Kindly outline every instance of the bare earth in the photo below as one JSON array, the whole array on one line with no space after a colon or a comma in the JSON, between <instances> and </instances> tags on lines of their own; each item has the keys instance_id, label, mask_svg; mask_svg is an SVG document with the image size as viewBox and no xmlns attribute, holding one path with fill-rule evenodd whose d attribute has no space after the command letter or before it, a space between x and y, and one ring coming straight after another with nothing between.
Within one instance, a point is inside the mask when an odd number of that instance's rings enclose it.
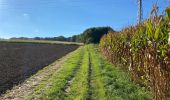
<instances>
[{"instance_id":1,"label":"bare earth","mask_svg":"<svg viewBox=\"0 0 170 100\"><path fill-rule=\"evenodd\" d=\"M17 86L15 86L10 90L8 90L4 95L3 93L0 97L0 100L23 100L25 96L29 95L29 94L33 93L34 90L36 86L40 85L38 84L44 81L49 79L49 78L54 72L58 71L61 66L66 60L70 54L68 54L68 55L58 60L52 64L48 66L41 70L31 77L27 79L21 84Z\"/></svg>"}]
</instances>

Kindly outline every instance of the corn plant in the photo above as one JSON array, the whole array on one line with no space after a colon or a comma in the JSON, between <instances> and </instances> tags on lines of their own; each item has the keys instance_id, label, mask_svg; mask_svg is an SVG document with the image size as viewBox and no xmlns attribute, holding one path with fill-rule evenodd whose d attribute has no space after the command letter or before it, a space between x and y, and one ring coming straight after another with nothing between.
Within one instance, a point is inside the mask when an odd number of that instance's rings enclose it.
<instances>
[{"instance_id":1,"label":"corn plant","mask_svg":"<svg viewBox=\"0 0 170 100\"><path fill-rule=\"evenodd\" d=\"M153 9L151 12L151 16L144 22L138 25L128 27L119 32L112 32L106 35L101 39L100 44L100 49L103 55L107 57L112 63L121 64L123 64L125 69L129 71L132 77L131 79L138 84L139 84L146 87L152 91L153 91L154 96L155 100L162 100L167 99L170 95L169 90L170 92L170 6L165 10L166 14L164 15L159 15L159 17L157 13L158 11L157 7L153 7Z\"/></svg>"}]
</instances>

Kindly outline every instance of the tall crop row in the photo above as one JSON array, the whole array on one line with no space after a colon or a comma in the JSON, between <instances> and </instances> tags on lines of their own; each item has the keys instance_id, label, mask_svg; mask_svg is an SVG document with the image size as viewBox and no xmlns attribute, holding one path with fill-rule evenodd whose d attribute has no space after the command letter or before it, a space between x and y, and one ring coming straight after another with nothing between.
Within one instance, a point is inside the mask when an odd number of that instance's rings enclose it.
<instances>
[{"instance_id":1,"label":"tall crop row","mask_svg":"<svg viewBox=\"0 0 170 100\"><path fill-rule=\"evenodd\" d=\"M109 32L107 35L103 36L100 42L100 49L104 56L105 56L113 63L121 64L124 65L124 69L128 70L132 76L132 80L142 86L144 86L153 91L155 100L163 100L168 99L169 96L170 98L170 44L169 46L170 40L170 7L169 7L165 10L166 14L158 16L157 13L158 9L155 6L153 10L152 10L150 18L145 21L145 22L135 26L128 27L119 32Z\"/></svg>"}]
</instances>

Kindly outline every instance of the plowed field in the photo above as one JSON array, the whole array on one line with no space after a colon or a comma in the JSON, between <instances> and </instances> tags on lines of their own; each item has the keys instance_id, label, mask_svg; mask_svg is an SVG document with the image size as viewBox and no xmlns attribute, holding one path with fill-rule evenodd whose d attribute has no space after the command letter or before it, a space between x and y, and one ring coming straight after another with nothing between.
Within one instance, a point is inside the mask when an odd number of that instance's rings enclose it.
<instances>
[{"instance_id":1,"label":"plowed field","mask_svg":"<svg viewBox=\"0 0 170 100\"><path fill-rule=\"evenodd\" d=\"M29 77L40 69L41 69L50 64L56 60L64 56L70 52L78 48L80 46L72 44L68 45L64 44L49 44L31 43L7 43L3 42L5 43L0 43L0 93L2 93L7 89L11 88L12 86L21 82L25 79Z\"/></svg>"}]
</instances>

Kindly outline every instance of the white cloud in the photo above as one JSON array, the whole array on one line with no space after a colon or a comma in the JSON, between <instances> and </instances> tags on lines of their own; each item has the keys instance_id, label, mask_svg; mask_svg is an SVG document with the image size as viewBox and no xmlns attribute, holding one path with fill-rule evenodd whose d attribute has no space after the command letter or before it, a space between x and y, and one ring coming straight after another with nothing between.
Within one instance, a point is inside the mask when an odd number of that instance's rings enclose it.
<instances>
[{"instance_id":1,"label":"white cloud","mask_svg":"<svg viewBox=\"0 0 170 100\"><path fill-rule=\"evenodd\" d=\"M23 16L25 20L26 18L26 20L30 19L30 15L28 13L24 13Z\"/></svg>"},{"instance_id":2,"label":"white cloud","mask_svg":"<svg viewBox=\"0 0 170 100\"><path fill-rule=\"evenodd\" d=\"M29 14L25 13L24 12L23 16L29 16Z\"/></svg>"}]
</instances>

